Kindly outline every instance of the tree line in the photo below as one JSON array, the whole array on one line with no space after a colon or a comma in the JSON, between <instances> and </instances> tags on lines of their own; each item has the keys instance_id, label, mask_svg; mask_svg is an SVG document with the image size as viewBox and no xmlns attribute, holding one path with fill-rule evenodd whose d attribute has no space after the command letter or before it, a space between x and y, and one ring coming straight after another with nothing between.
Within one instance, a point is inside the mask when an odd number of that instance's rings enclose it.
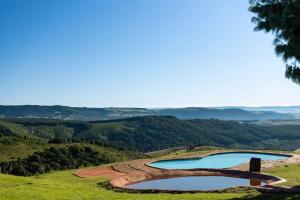
<instances>
[{"instance_id":1,"label":"tree line","mask_svg":"<svg viewBox=\"0 0 300 200\"><path fill-rule=\"evenodd\" d=\"M78 168L82 166L87 166L96 165L113 162L117 159L105 154L101 154L88 146L80 146L74 145L72 146L59 148L53 147L46 149L42 152L36 152L32 155L25 158L7 162L0 162L0 173L4 173L23 176L29 176L48 172L56 170L60 170Z\"/></svg>"}]
</instances>

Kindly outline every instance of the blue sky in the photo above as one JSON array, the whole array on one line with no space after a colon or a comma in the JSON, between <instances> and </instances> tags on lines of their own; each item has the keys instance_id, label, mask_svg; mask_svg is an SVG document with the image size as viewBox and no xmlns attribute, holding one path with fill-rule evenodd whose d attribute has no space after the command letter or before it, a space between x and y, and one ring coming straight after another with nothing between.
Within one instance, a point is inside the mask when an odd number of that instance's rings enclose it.
<instances>
[{"instance_id":1,"label":"blue sky","mask_svg":"<svg viewBox=\"0 0 300 200\"><path fill-rule=\"evenodd\" d=\"M284 64L281 58L275 56L272 41L272 35L261 32L253 32L254 25L250 23L251 15L248 11L248 1L225 0L102 0L0 0L0 104L9 105L29 104L104 107L114 106L121 107L174 107L197 106L223 106L298 105L300 101L300 92L299 87L284 77Z\"/></svg>"}]
</instances>

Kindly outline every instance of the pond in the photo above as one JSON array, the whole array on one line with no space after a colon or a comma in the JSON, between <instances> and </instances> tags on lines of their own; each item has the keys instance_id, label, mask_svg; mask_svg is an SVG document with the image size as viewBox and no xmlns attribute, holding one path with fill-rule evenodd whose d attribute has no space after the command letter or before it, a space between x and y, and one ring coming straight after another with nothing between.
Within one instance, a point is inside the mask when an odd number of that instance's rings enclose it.
<instances>
[{"instance_id":1,"label":"pond","mask_svg":"<svg viewBox=\"0 0 300 200\"><path fill-rule=\"evenodd\" d=\"M263 153L254 153L242 152L238 152L236 153L233 152L229 153L223 153L210 155L202 158L183 159L173 160L165 160L153 162L149 164L148 165L153 167L165 169L184 169L207 168L213 168L217 169L234 167L243 163L248 163L252 157L259 158L263 160L274 160L285 159L291 157L288 155L275 154Z\"/></svg>"},{"instance_id":2,"label":"pond","mask_svg":"<svg viewBox=\"0 0 300 200\"><path fill-rule=\"evenodd\" d=\"M222 176L187 176L183 177L179 177L159 179L146 181L133 184L126 185L126 188L131 189L155 190L175 191L199 191L216 190L220 190L228 188L232 188L242 186L261 186L266 184L259 179L251 179L241 178Z\"/></svg>"}]
</instances>

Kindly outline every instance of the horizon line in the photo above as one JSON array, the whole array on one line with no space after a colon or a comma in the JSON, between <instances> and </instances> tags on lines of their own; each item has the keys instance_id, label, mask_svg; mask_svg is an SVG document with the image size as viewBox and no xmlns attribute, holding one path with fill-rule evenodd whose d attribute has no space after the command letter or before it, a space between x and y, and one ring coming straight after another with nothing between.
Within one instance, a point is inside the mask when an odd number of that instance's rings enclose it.
<instances>
[{"instance_id":1,"label":"horizon line","mask_svg":"<svg viewBox=\"0 0 300 200\"><path fill-rule=\"evenodd\" d=\"M203 106L157 106L81 106L57 104L47 104L49 105L41 104L0 104L0 106L42 106L59 106L64 107L83 108L118 108L122 109L123 108L150 109L169 109L192 108L257 108L276 107L300 107L300 105L223 105Z\"/></svg>"}]
</instances>

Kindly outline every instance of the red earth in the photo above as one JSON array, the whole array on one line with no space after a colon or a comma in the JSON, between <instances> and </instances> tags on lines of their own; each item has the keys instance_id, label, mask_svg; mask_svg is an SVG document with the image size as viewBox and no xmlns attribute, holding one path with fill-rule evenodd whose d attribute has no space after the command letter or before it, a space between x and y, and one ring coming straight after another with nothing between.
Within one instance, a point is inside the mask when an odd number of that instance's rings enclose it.
<instances>
[{"instance_id":1,"label":"red earth","mask_svg":"<svg viewBox=\"0 0 300 200\"><path fill-rule=\"evenodd\" d=\"M107 178L112 179L126 174L124 173L118 172L114 170L110 167L94 167L92 168L80 169L75 172L74 175L75 175L82 178L92 177L96 177L103 176Z\"/></svg>"}]
</instances>

